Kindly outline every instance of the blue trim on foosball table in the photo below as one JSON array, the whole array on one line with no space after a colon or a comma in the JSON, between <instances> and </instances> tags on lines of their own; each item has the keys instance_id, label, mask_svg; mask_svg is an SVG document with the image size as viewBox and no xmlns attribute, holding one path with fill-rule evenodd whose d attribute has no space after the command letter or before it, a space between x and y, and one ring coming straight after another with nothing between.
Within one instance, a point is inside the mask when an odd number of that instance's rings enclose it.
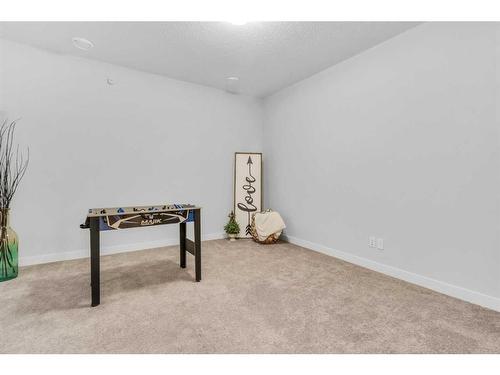
<instances>
[{"instance_id":1,"label":"blue trim on foosball table","mask_svg":"<svg viewBox=\"0 0 500 375\"><path fill-rule=\"evenodd\" d=\"M99 229L100 231L113 230L107 223L107 216L102 216L104 217L99 217Z\"/></svg>"}]
</instances>

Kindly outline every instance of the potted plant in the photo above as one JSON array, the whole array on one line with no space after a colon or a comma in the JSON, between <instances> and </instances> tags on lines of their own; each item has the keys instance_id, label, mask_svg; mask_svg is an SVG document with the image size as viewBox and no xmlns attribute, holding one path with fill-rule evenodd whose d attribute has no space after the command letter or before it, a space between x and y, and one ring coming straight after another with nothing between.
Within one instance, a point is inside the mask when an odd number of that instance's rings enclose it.
<instances>
[{"instance_id":1,"label":"potted plant","mask_svg":"<svg viewBox=\"0 0 500 375\"><path fill-rule=\"evenodd\" d=\"M231 211L231 213L227 216L229 217L229 221L227 223L224 227L224 229L228 236L230 240L231 241L235 241L236 237L239 233L240 232L240 228L236 220L235 221L235 216L233 211Z\"/></svg>"},{"instance_id":2,"label":"potted plant","mask_svg":"<svg viewBox=\"0 0 500 375\"><path fill-rule=\"evenodd\" d=\"M15 278L18 274L18 238L16 233L10 226L10 205L17 188L25 173L29 162L29 149L26 157L23 157L23 153L19 151L19 147L14 145L14 136L16 121L8 123L5 119L0 128L0 282Z\"/></svg>"}]
</instances>

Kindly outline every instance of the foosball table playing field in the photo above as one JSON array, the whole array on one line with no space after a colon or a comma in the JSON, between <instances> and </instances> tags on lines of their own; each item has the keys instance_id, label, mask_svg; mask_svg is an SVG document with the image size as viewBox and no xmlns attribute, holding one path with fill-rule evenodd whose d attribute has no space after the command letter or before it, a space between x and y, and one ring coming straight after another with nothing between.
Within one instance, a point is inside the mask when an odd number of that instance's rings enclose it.
<instances>
[{"instance_id":1,"label":"foosball table playing field","mask_svg":"<svg viewBox=\"0 0 500 375\"><path fill-rule=\"evenodd\" d=\"M127 207L103 208L89 209L84 223L79 226L83 229L90 229L91 290L91 307L100 305L100 232L104 231L153 226L167 224L179 224L180 250L180 268L186 268L186 251L195 257L195 277L197 282L201 281L201 208L190 204L166 204L168 205ZM186 225L189 221L194 223L194 242L186 237Z\"/></svg>"}]
</instances>

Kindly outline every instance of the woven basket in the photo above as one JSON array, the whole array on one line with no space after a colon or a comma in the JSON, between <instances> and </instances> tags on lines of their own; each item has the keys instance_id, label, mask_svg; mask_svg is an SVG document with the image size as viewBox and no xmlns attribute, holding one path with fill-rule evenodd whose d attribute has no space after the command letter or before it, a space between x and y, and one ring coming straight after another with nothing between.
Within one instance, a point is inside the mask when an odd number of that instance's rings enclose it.
<instances>
[{"instance_id":1,"label":"woven basket","mask_svg":"<svg viewBox=\"0 0 500 375\"><path fill-rule=\"evenodd\" d=\"M278 241L281 234L281 232L279 233L275 233L267 237L264 241L260 241L258 236L257 233L255 225L255 214L256 213L252 214L251 227L251 234L254 241L259 243L262 244L274 244ZM273 211L269 209L265 211L262 212L269 212Z\"/></svg>"}]
</instances>

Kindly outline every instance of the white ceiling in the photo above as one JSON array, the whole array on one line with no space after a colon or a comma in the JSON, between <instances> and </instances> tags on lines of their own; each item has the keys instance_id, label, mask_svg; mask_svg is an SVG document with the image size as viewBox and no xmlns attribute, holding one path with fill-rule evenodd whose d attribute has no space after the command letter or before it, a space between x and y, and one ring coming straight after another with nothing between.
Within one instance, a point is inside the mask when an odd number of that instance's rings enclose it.
<instances>
[{"instance_id":1,"label":"white ceiling","mask_svg":"<svg viewBox=\"0 0 500 375\"><path fill-rule=\"evenodd\" d=\"M224 22L0 22L0 37L28 44L59 53L81 56L203 85L225 89L227 77L235 76L240 78L236 89L241 93L264 97L386 40L418 24L414 22L254 22L239 26ZM77 50L72 44L72 37L84 37L93 42L95 47L88 51Z\"/></svg>"}]
</instances>

